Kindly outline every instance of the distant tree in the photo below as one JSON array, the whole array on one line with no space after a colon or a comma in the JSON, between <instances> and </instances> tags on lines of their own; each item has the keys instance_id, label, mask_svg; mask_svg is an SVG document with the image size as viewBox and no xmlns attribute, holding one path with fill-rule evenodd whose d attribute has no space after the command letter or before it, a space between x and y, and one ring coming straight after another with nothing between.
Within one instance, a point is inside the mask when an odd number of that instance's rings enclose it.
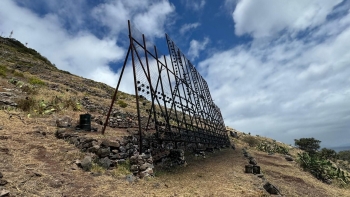
<instances>
[{"instance_id":1,"label":"distant tree","mask_svg":"<svg viewBox=\"0 0 350 197\"><path fill-rule=\"evenodd\" d=\"M345 161L349 161L350 163L350 150L346 150L344 151L340 151L338 154L338 158Z\"/></svg>"},{"instance_id":2,"label":"distant tree","mask_svg":"<svg viewBox=\"0 0 350 197\"><path fill-rule=\"evenodd\" d=\"M314 138L301 138L299 139L295 139L295 145L302 150L306 151L307 152L312 155L315 154L320 147L320 142L322 142Z\"/></svg>"},{"instance_id":3,"label":"distant tree","mask_svg":"<svg viewBox=\"0 0 350 197\"><path fill-rule=\"evenodd\" d=\"M335 150L332 149L322 148L320 152L319 151L319 156L324 159L335 160L337 158L337 154Z\"/></svg>"}]
</instances>

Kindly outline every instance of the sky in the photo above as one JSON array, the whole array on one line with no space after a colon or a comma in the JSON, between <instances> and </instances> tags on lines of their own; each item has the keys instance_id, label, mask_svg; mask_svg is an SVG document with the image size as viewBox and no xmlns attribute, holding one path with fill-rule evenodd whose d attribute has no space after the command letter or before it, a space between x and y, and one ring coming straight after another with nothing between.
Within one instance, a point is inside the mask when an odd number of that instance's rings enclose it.
<instances>
[{"instance_id":1,"label":"sky","mask_svg":"<svg viewBox=\"0 0 350 197\"><path fill-rule=\"evenodd\" d=\"M260 1L252 0L98 0L33 0L29 1L13 0L0 0L0 35L6 38L13 31L12 37L34 49L46 57L60 69L68 71L76 75L102 82L115 88L128 47L127 21L131 20L134 26L145 35L148 41L156 45L162 54L167 54L165 32L171 37L208 83L212 98L220 108L226 125L243 132L272 138L288 144L294 144L294 139L313 137L321 141L321 147L350 146L350 0L297 0L291 1L269 0ZM129 83L122 83L122 90L129 93L134 93ZM125 73L131 73L130 69Z\"/></svg>"}]
</instances>

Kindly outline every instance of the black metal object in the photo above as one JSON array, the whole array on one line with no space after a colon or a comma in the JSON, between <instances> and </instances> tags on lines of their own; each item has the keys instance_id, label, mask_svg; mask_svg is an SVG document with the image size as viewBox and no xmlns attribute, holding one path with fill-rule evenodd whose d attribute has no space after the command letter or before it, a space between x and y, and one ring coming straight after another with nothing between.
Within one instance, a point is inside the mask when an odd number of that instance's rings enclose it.
<instances>
[{"instance_id":1,"label":"black metal object","mask_svg":"<svg viewBox=\"0 0 350 197\"><path fill-rule=\"evenodd\" d=\"M130 47L125 61L123 67L123 71L130 52L131 53L138 120L139 137L140 145L140 152L142 152L142 143L143 139L152 138L162 141L173 141L176 147L179 142L192 143L214 146L229 145L228 137L220 110L212 100L208 86L206 82L196 69L169 37L167 34L166 37L170 56L159 56L156 46L152 46L152 50L147 47L144 35L140 36L131 26L129 21L129 29ZM104 126L106 126L114 100L113 100ZM119 79L114 98L118 90L120 80ZM105 127L102 132L104 134Z\"/></svg>"},{"instance_id":2,"label":"black metal object","mask_svg":"<svg viewBox=\"0 0 350 197\"><path fill-rule=\"evenodd\" d=\"M82 114L80 115L79 128L86 131L90 131L91 129L91 115L89 114Z\"/></svg>"}]
</instances>

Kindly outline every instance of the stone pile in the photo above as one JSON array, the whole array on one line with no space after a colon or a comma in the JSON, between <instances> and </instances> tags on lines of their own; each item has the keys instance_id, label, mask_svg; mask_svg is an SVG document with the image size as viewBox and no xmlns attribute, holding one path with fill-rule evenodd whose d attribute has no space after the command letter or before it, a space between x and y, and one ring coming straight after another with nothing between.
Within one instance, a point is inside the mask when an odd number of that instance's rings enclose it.
<instances>
[{"instance_id":1,"label":"stone pile","mask_svg":"<svg viewBox=\"0 0 350 197\"><path fill-rule=\"evenodd\" d=\"M263 174L260 173L260 166L257 165L257 162L254 157L253 157L249 154L245 148L243 148L242 151L243 151L243 155L249 160L249 164L247 165L245 165L245 173L250 173L257 174L257 177L262 178L265 183L264 182L263 188L269 193L274 195L279 194L282 196L281 192L279 191L277 187L273 185L265 179Z\"/></svg>"},{"instance_id":2,"label":"stone pile","mask_svg":"<svg viewBox=\"0 0 350 197\"><path fill-rule=\"evenodd\" d=\"M56 132L56 138L63 139L74 145L78 148L84 152L92 153L91 155L85 157L82 161L78 161L77 164L85 170L87 171L91 168L92 162L94 162L107 169L117 166L120 163L124 163L126 159L130 158L131 170L134 174L140 177L151 176L153 173L153 160L151 154L144 153L139 156L138 149L138 141L136 137L132 136L125 136L121 139L107 139L99 140L88 137L83 136L74 130L70 130L66 128L59 128Z\"/></svg>"}]
</instances>

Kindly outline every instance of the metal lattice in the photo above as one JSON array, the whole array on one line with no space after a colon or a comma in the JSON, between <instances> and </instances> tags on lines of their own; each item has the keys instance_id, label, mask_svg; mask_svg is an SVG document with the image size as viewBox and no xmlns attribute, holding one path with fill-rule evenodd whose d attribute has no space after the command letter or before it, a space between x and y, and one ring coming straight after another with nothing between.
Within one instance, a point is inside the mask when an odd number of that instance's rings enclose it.
<instances>
[{"instance_id":1,"label":"metal lattice","mask_svg":"<svg viewBox=\"0 0 350 197\"><path fill-rule=\"evenodd\" d=\"M129 21L129 30L130 46L124 64L121 75L123 74L124 68L131 53L138 118L140 149L142 140L151 136L161 141L173 141L175 145L180 142L187 143L205 144L211 146L220 146L229 144L228 138L223 119L220 110L213 101L207 83L191 63L174 43L167 34L166 38L170 56L159 56L156 47L149 48L146 43L145 37L136 31L133 32ZM122 76L120 77L115 94L118 90L120 81ZM107 121L110 113L110 111L107 116Z\"/></svg>"}]
</instances>

